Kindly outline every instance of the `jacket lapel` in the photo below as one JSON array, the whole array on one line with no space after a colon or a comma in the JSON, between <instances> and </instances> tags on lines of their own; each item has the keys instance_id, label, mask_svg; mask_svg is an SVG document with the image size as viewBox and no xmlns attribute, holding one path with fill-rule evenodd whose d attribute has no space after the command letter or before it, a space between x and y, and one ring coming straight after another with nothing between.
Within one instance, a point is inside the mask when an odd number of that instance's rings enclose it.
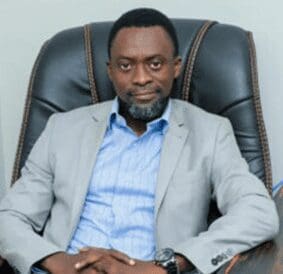
<instances>
[{"instance_id":1,"label":"jacket lapel","mask_svg":"<svg viewBox=\"0 0 283 274\"><path fill-rule=\"evenodd\" d=\"M77 208L78 205L81 205L84 200L84 197L88 188L92 173L97 154L98 154L100 146L104 136L106 128L106 124L99 122L93 122L86 130L85 128L84 136L83 140L79 141L80 143L80 155L78 163L77 181L78 179L80 183L77 183L77 191L76 200L78 202L74 208Z\"/></svg>"},{"instance_id":2,"label":"jacket lapel","mask_svg":"<svg viewBox=\"0 0 283 274\"><path fill-rule=\"evenodd\" d=\"M178 162L179 157L186 140L189 132L188 128L184 126L183 118L181 116L181 112L173 107L169 125L169 129L165 137L161 154L160 167L158 177L156 190L155 205L155 220L161 205L170 181L172 175Z\"/></svg>"},{"instance_id":3,"label":"jacket lapel","mask_svg":"<svg viewBox=\"0 0 283 274\"><path fill-rule=\"evenodd\" d=\"M93 112L90 117L90 122L88 127L84 129L83 135L83 139L77 141L80 146L78 158L77 169L75 181L76 187L76 194L73 201L72 212L71 217L72 219L71 223L73 227L71 233L70 237L72 237L73 232L76 227L80 217L82 208L83 207L86 195L89 185L97 155L105 134L109 113L110 113L111 103L103 107L99 106L94 108Z\"/></svg>"}]
</instances>

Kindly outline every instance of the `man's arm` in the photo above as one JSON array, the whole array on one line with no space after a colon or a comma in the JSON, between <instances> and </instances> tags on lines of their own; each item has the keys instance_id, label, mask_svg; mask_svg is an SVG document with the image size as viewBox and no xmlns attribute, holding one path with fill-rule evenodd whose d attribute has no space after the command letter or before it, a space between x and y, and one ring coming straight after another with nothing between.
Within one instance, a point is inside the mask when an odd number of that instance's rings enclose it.
<instances>
[{"instance_id":1,"label":"man's arm","mask_svg":"<svg viewBox=\"0 0 283 274\"><path fill-rule=\"evenodd\" d=\"M197 236L185 241L176 247L175 251L185 255L198 269L204 273L212 273L222 265L238 253L245 251L261 243L274 237L278 231L279 225L278 217L274 203L262 182L249 172L247 164L243 158L236 143L232 127L228 121L224 120L219 126L217 136L215 142L213 157L211 165L211 177L214 195L219 209L223 216L212 223L208 230L201 233Z\"/></svg>"},{"instance_id":2,"label":"man's arm","mask_svg":"<svg viewBox=\"0 0 283 274\"><path fill-rule=\"evenodd\" d=\"M18 269L21 273L28 273L30 268L33 263L48 255L56 252L63 251L55 245L47 241L37 234L43 229L53 203L54 196L53 195L52 184L53 180L52 167L50 162L51 148L51 138L54 121L52 117L48 122L46 127L34 146L22 171L22 176L8 192L0 204L0 254L12 265Z\"/></svg>"}]
</instances>

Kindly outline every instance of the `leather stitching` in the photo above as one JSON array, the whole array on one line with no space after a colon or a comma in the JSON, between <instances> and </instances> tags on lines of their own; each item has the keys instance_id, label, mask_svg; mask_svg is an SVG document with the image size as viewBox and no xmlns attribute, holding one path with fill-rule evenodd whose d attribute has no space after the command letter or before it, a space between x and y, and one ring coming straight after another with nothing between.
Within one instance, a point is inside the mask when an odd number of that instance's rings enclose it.
<instances>
[{"instance_id":1,"label":"leather stitching","mask_svg":"<svg viewBox=\"0 0 283 274\"><path fill-rule=\"evenodd\" d=\"M85 48L87 67L88 77L89 81L89 85L91 93L92 102L95 104L95 103L99 102L99 98L96 87L94 74L93 55L92 49L91 30L91 25L89 24L84 26L84 34Z\"/></svg>"},{"instance_id":2,"label":"leather stitching","mask_svg":"<svg viewBox=\"0 0 283 274\"><path fill-rule=\"evenodd\" d=\"M15 160L12 175L11 185L13 185L18 178L19 178L20 170L20 161L22 157L22 154L25 137L30 113L30 108L32 100L32 97L34 82L38 67L42 56L46 49L49 42L50 41L46 41L43 45L33 67L32 72L29 83L28 89L28 93L26 99L24 110L24 112L21 129L20 131L20 135L17 148Z\"/></svg>"},{"instance_id":3,"label":"leather stitching","mask_svg":"<svg viewBox=\"0 0 283 274\"><path fill-rule=\"evenodd\" d=\"M271 166L270 155L267 136L263 118L262 108L261 106L259 89L258 78L256 55L254 40L251 32L248 32L247 35L248 36L250 59L251 73L252 81L253 101L255 108L256 112L256 116L259 133L260 141L262 149L264 165L265 177L264 181L267 188L270 194L272 194L272 175Z\"/></svg>"},{"instance_id":4,"label":"leather stitching","mask_svg":"<svg viewBox=\"0 0 283 274\"><path fill-rule=\"evenodd\" d=\"M194 66L197 54L202 41L209 28L214 24L217 23L214 21L206 21L202 26L198 32L196 36L189 54L185 67L184 79L183 86L182 95L182 99L186 101L189 101L189 95L191 80Z\"/></svg>"}]
</instances>

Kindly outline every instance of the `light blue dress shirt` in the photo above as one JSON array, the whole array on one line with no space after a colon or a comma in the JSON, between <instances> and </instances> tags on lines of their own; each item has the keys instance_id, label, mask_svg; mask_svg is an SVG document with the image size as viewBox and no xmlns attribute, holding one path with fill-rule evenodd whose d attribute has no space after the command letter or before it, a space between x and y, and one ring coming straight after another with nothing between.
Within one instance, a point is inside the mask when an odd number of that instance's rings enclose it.
<instances>
[{"instance_id":1,"label":"light blue dress shirt","mask_svg":"<svg viewBox=\"0 0 283 274\"><path fill-rule=\"evenodd\" d=\"M81 247L91 246L116 249L125 253L134 258L145 260L153 260L156 249L154 213L155 192L161 152L164 136L169 126L169 118L171 107L170 101L161 117L148 123L146 132L139 137L127 125L125 119L118 112L118 102L117 97L113 103L104 139L98 153L92 176L79 222L67 249L67 253L77 253Z\"/></svg>"}]
</instances>

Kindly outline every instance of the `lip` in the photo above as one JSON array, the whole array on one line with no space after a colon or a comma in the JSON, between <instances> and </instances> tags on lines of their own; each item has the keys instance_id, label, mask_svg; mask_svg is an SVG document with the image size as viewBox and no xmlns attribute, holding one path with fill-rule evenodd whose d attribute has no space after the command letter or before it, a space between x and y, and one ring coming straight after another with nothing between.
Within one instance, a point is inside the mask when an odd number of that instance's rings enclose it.
<instances>
[{"instance_id":1,"label":"lip","mask_svg":"<svg viewBox=\"0 0 283 274\"><path fill-rule=\"evenodd\" d=\"M153 99L156 98L156 92L152 91L145 91L147 90L143 91L133 92L132 95L136 100L144 101L148 101Z\"/></svg>"}]
</instances>

